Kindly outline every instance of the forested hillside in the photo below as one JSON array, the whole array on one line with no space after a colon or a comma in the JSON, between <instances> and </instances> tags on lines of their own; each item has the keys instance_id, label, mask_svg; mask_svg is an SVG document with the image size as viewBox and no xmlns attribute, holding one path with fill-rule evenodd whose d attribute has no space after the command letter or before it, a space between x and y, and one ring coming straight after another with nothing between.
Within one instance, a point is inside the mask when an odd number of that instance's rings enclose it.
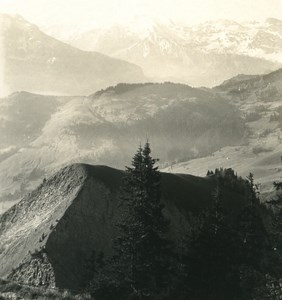
<instances>
[{"instance_id":1,"label":"forested hillside","mask_svg":"<svg viewBox=\"0 0 282 300\"><path fill-rule=\"evenodd\" d=\"M164 166L177 162L207 155L227 145L240 145L244 139L246 128L240 113L236 108L221 97L209 90L192 88L186 85L169 83L159 84L146 83L148 84L121 84L98 92L88 97L41 96L23 92L14 94L0 100L0 132L2 136L0 154L0 178L2 186L1 196L2 200L18 199L39 184L42 179L67 164L76 162L97 163L121 168L128 163L128 158L134 150L136 145L148 138L155 144L155 150Z\"/></svg>"}]
</instances>

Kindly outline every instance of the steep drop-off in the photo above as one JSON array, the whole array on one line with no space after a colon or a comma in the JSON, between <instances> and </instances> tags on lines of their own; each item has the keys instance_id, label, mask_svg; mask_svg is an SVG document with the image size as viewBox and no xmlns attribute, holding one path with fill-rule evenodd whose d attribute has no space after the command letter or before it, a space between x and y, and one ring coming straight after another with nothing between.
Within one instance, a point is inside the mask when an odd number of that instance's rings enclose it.
<instances>
[{"instance_id":1,"label":"steep drop-off","mask_svg":"<svg viewBox=\"0 0 282 300\"><path fill-rule=\"evenodd\" d=\"M93 250L97 252L103 251L106 256L111 254L111 246L115 231L114 225L120 214L119 188L125 172L107 167L75 164L64 168L43 183L4 214L0 217L0 276L31 285L78 289L84 285L87 274L86 262L90 257ZM211 203L213 190L216 186L216 181L211 177L203 178L187 175L162 173L162 199L165 205L165 213L170 220L170 238L177 241L184 233L192 219L196 215ZM223 190L224 204L233 211L242 206L243 198L229 189Z\"/></svg>"}]
</instances>

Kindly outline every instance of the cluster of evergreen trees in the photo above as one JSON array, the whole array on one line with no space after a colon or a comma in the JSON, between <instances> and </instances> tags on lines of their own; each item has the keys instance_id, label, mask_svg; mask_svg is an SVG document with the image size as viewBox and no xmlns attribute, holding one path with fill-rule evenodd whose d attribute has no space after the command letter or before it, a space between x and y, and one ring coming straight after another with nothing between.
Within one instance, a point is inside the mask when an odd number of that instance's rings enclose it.
<instances>
[{"instance_id":1,"label":"cluster of evergreen trees","mask_svg":"<svg viewBox=\"0 0 282 300\"><path fill-rule=\"evenodd\" d=\"M170 223L163 213L164 206L161 202L161 174L155 165L156 160L151 157L150 144L146 143L144 147L139 148L132 161L132 166L128 168L122 185L121 198L123 205L123 213L117 224L118 234L114 241L114 255L105 260L102 255L94 255L91 261L91 278L89 288L94 298L99 300L114 299L156 299L227 300L278 299L277 293L282 272L282 210L278 207L282 202L282 197L271 201L272 212L259 202L259 195L252 174L245 180L237 176L232 169L218 169L214 172L209 171L208 175L216 178L217 186L213 194L213 204L196 217L184 240L181 250L168 238ZM245 204L237 214L231 212L223 205L224 201L222 191L227 188L236 191L245 197ZM275 186L278 192L282 189L282 184L276 183Z\"/></svg>"}]
</instances>

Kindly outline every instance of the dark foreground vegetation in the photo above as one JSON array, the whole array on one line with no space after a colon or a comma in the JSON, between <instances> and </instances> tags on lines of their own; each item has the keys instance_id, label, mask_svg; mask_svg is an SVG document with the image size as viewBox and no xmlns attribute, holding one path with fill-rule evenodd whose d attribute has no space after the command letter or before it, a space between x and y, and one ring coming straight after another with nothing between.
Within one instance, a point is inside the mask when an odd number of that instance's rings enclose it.
<instances>
[{"instance_id":1,"label":"dark foreground vegetation","mask_svg":"<svg viewBox=\"0 0 282 300\"><path fill-rule=\"evenodd\" d=\"M9 299L17 300L21 299L30 300L34 299L41 300L58 300L62 299L67 300L82 300L91 299L91 296L89 294L78 292L80 293L74 293L67 290L50 289L35 287L21 285L17 283L4 280L0 280L0 300Z\"/></svg>"},{"instance_id":2,"label":"dark foreground vegetation","mask_svg":"<svg viewBox=\"0 0 282 300\"><path fill-rule=\"evenodd\" d=\"M279 299L280 289L280 279L282 275L282 211L279 207L281 201L280 192L282 185L275 182L276 196L265 205L260 202L258 188L251 173L246 179L238 177L232 169L218 169L214 171L209 171L207 175L214 177L217 181L217 186L213 193L213 201L199 216L195 217L186 231L187 233L177 245L168 238L170 223L163 213L163 206L160 200L160 173L155 165L156 161L150 155L150 147L148 143L142 148L141 146L133 158L131 167L127 169L127 174L124 179L121 191L121 198L123 205L123 215L116 225L119 231L114 241L114 255L106 260L102 253L94 253L89 262L90 278L88 290L94 299L166 299L221 300L230 299L246 300L257 299ZM245 203L236 213L225 208L222 190L227 188L244 197Z\"/></svg>"},{"instance_id":3,"label":"dark foreground vegetation","mask_svg":"<svg viewBox=\"0 0 282 300\"><path fill-rule=\"evenodd\" d=\"M140 146L132 160L132 165L126 169L119 191L119 212L114 220L115 233L111 252L105 254L95 245L91 256L83 258L85 271L84 287L77 291L37 288L4 281L0 282L0 293L3 299L71 299L121 300L134 299L167 300L172 299L187 300L246 300L281 299L282 257L282 182L275 182L272 198L267 202L261 204L259 190L251 173L246 179L240 177L231 169L219 169L208 171L206 179L195 179L203 189L203 181L213 182L213 187L209 190L204 208L183 215L187 219L180 228L172 224L176 221L168 217L168 211L175 208L165 207L162 200L161 187L166 182L156 166L157 160L152 158L150 146L147 142L144 147ZM187 195L187 203L195 200L192 191L185 190ZM178 195L175 189L171 193Z\"/></svg>"}]
</instances>

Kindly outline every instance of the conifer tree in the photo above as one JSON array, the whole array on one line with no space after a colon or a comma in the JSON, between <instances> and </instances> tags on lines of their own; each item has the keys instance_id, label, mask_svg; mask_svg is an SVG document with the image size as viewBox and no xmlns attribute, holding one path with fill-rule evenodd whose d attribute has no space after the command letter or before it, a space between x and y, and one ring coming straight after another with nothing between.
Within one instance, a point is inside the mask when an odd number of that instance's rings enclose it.
<instances>
[{"instance_id":1,"label":"conifer tree","mask_svg":"<svg viewBox=\"0 0 282 300\"><path fill-rule=\"evenodd\" d=\"M218 186L213 194L214 201L212 205L201 214L198 224L194 229L188 240L187 255L186 260L184 264L186 268L186 297L197 300L212 299L216 300L225 299L262 299L258 297L266 295L266 285L265 274L268 274L269 269L265 262L268 241L266 229L263 222L257 188L254 182L252 174L249 175L248 180L235 179L233 186L227 185L228 189L238 185L236 180L240 180L240 185L244 185L243 190L246 201L244 206L239 213L235 213L225 210L223 206L221 191L225 185L225 179L228 183L230 178L226 177L218 179Z\"/></svg>"},{"instance_id":2,"label":"conifer tree","mask_svg":"<svg viewBox=\"0 0 282 300\"><path fill-rule=\"evenodd\" d=\"M106 272L101 272L103 281L96 283L95 291L94 295L98 296L102 299L165 299L167 292L169 277L170 241L165 237L169 230L169 222L163 214L163 210L164 206L161 202L161 175L158 169L155 165L158 160L151 158L151 150L148 141L142 149L141 145L132 159L132 166L126 168L126 175L123 180L121 191L122 214L120 219L116 225L118 234L114 241L114 256L106 265Z\"/></svg>"},{"instance_id":3,"label":"conifer tree","mask_svg":"<svg viewBox=\"0 0 282 300\"><path fill-rule=\"evenodd\" d=\"M279 285L280 278L282 277L282 210L281 206L282 202L282 182L274 182L273 185L275 189L276 194L271 200L267 201L267 205L272 211L272 221L269 232L270 240L270 245L269 254L272 274L272 282L275 282L275 285Z\"/></svg>"},{"instance_id":4,"label":"conifer tree","mask_svg":"<svg viewBox=\"0 0 282 300\"><path fill-rule=\"evenodd\" d=\"M233 233L228 221L227 216L222 204L221 186L217 186L213 193L214 200L212 205L201 214L199 225L194 230L188 241L188 249L186 261L187 275L186 282L188 294L185 299L188 297L199 300L210 299L218 300L222 299L235 299L238 295L238 284L239 280L237 274L233 272L234 254L234 242L232 238Z\"/></svg>"},{"instance_id":5,"label":"conifer tree","mask_svg":"<svg viewBox=\"0 0 282 300\"><path fill-rule=\"evenodd\" d=\"M237 233L238 245L238 263L241 280L242 299L252 299L262 295L265 291L265 274L269 271L267 264L264 263L269 241L265 225L264 226L259 197L258 187L254 182L253 174L251 172L245 181L246 189L246 195L247 205L241 209L241 211L237 217L235 229Z\"/></svg>"},{"instance_id":6,"label":"conifer tree","mask_svg":"<svg viewBox=\"0 0 282 300\"><path fill-rule=\"evenodd\" d=\"M118 260L122 260L128 264L127 279L130 284L132 294L138 295L141 299L145 298L152 298L153 294L160 293L167 285L168 252L169 244L166 235L169 229L169 223L162 213L164 206L160 200L161 192L160 188L161 180L161 174L155 164L157 160L151 157L151 150L148 141L142 150L141 146L133 157L132 166L127 168L127 175L124 180L122 198L125 205L125 210L121 220L117 225L120 234L115 241L115 250L117 254Z\"/></svg>"}]
</instances>

